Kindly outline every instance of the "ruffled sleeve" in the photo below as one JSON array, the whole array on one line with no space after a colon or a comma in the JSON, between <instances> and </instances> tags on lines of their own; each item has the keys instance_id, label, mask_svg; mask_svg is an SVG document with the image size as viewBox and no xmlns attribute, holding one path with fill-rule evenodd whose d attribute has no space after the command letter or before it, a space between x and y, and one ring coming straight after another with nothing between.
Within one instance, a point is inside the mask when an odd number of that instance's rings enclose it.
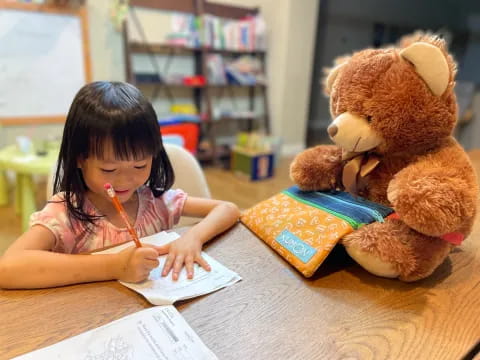
<instances>
[{"instance_id":1,"label":"ruffled sleeve","mask_svg":"<svg viewBox=\"0 0 480 360\"><path fill-rule=\"evenodd\" d=\"M55 238L55 242L53 247L51 250L55 252L66 253L71 253L74 248L75 242L75 238L66 209L65 203L59 195L54 195L49 201L45 207L41 210L32 214L30 218L29 226L40 225L44 226L52 232Z\"/></svg>"},{"instance_id":2,"label":"ruffled sleeve","mask_svg":"<svg viewBox=\"0 0 480 360\"><path fill-rule=\"evenodd\" d=\"M161 197L161 199L165 205L167 209L168 213L168 228L170 229L180 221L180 217L182 216L183 208L187 199L187 195L184 191L180 189L174 190L167 190Z\"/></svg>"},{"instance_id":3,"label":"ruffled sleeve","mask_svg":"<svg viewBox=\"0 0 480 360\"><path fill-rule=\"evenodd\" d=\"M167 191L155 200L155 204L157 208L158 213L160 214L167 229L171 228L178 223L182 214L184 205L187 198L187 194L183 191L179 189L173 190L172 189Z\"/></svg>"}]
</instances>

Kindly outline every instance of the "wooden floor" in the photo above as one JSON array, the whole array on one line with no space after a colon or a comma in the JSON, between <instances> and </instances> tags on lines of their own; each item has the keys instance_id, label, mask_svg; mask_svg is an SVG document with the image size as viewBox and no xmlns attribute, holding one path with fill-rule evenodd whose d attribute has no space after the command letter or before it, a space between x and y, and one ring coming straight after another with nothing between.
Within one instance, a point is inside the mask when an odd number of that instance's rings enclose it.
<instances>
[{"instance_id":1,"label":"wooden floor","mask_svg":"<svg viewBox=\"0 0 480 360\"><path fill-rule=\"evenodd\" d=\"M289 165L292 159L282 159L279 164L274 177L270 179L255 182L251 182L237 176L230 171L216 168L210 168L205 170L206 177L212 193L212 198L230 201L238 205L240 209L246 209L259 202L292 185L293 184L289 177Z\"/></svg>"},{"instance_id":2,"label":"wooden floor","mask_svg":"<svg viewBox=\"0 0 480 360\"><path fill-rule=\"evenodd\" d=\"M283 159L279 164L274 178L257 182L251 182L236 176L231 171L215 168L206 168L205 172L207 179L213 198L218 199L231 201L237 204L241 209L245 209L253 205L262 200L267 198L289 186L292 184L288 175L288 169L291 159ZM0 255L21 233L21 225L20 218L15 215L12 201L10 201L10 205L5 207L0 207ZM39 182L37 188L37 207L40 208L45 204L45 192L46 184L43 182Z\"/></svg>"}]
</instances>

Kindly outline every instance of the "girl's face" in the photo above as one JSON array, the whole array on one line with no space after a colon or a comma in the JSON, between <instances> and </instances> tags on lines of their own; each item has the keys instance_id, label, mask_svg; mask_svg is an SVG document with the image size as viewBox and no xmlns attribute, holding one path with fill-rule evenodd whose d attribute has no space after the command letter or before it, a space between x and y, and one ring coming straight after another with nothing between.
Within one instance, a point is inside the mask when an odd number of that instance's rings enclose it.
<instances>
[{"instance_id":1,"label":"girl's face","mask_svg":"<svg viewBox=\"0 0 480 360\"><path fill-rule=\"evenodd\" d=\"M104 149L104 155L102 159L95 157L91 157L78 161L79 168L81 168L84 180L90 192L103 198L109 199L104 187L105 183L110 183L114 188L119 199L122 203L128 201L138 188L145 184L150 175L152 163L152 156L150 155L140 159L119 160L115 158L112 145L107 143Z\"/></svg>"}]
</instances>

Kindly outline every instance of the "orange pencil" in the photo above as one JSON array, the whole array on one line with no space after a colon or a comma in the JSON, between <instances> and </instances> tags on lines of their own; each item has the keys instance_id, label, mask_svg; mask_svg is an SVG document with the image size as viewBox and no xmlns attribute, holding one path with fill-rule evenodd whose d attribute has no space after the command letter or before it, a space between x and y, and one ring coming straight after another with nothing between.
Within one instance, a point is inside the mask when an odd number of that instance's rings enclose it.
<instances>
[{"instance_id":1,"label":"orange pencil","mask_svg":"<svg viewBox=\"0 0 480 360\"><path fill-rule=\"evenodd\" d=\"M116 195L115 191L111 184L107 182L104 186L115 207L121 216L127 226L127 228L133 239L136 245L136 247L141 247L141 243L136 232L135 231L130 222L127 214L121 203Z\"/></svg>"}]
</instances>

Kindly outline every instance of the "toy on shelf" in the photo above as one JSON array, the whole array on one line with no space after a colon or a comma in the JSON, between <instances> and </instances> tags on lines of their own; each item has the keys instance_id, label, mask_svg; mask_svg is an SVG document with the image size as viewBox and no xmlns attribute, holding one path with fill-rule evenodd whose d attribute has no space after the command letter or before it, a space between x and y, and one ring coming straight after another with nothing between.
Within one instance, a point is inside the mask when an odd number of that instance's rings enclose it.
<instances>
[{"instance_id":1,"label":"toy on shelf","mask_svg":"<svg viewBox=\"0 0 480 360\"><path fill-rule=\"evenodd\" d=\"M237 174L246 177L252 181L260 180L270 178L274 175L274 171L276 163L275 159L280 155L275 151L278 149L279 139L258 133L248 133L242 132L237 135L236 144L232 147L231 166L231 170Z\"/></svg>"}]
</instances>

